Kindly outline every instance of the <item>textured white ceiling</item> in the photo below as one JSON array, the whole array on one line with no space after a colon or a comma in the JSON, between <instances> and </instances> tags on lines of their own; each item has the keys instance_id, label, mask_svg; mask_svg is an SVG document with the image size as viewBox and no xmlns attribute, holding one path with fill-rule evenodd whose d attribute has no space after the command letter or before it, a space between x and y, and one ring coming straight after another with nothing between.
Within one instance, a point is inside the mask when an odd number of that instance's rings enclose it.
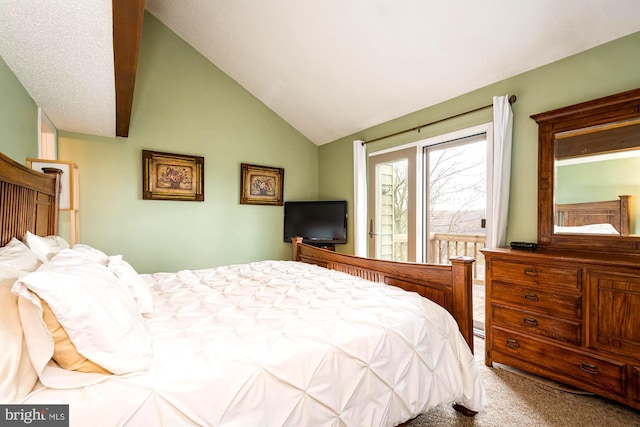
<instances>
[{"instance_id":1,"label":"textured white ceiling","mask_svg":"<svg viewBox=\"0 0 640 427\"><path fill-rule=\"evenodd\" d=\"M113 55L111 0L0 0L0 55L34 100L45 112L55 126L59 129L105 136L115 136L115 91Z\"/></svg>"},{"instance_id":2,"label":"textured white ceiling","mask_svg":"<svg viewBox=\"0 0 640 427\"><path fill-rule=\"evenodd\" d=\"M380 123L429 106L640 30L640 6L637 0L546 0L524 1L502 0L483 1L379 0L226 0L146 0L147 10L318 146ZM59 129L109 136L115 135L114 90L111 37L111 2L106 0L1 0L0 5L0 55Z\"/></svg>"}]
</instances>

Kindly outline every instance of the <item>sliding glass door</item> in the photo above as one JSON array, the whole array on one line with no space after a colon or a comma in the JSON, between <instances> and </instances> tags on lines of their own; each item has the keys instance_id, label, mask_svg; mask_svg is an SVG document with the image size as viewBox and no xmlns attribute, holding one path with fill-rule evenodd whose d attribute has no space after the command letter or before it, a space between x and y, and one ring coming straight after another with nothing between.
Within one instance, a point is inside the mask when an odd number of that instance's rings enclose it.
<instances>
[{"instance_id":1,"label":"sliding glass door","mask_svg":"<svg viewBox=\"0 0 640 427\"><path fill-rule=\"evenodd\" d=\"M425 163L425 185L426 193L424 215L424 221L426 225L424 240L426 261L431 263L448 264L450 256L465 255L476 258L482 255L477 251L484 246L486 235L487 209L487 137L482 134L424 147Z\"/></svg>"}]
</instances>

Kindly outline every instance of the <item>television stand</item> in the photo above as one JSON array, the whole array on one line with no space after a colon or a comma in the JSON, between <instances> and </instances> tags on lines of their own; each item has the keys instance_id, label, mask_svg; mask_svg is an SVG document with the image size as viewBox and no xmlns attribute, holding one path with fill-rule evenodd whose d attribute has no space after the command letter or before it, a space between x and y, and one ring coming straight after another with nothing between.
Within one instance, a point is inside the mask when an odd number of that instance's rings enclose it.
<instances>
[{"instance_id":1,"label":"television stand","mask_svg":"<svg viewBox=\"0 0 640 427\"><path fill-rule=\"evenodd\" d=\"M335 244L321 243L316 243L310 242L306 244L308 244L315 247L328 250L335 251Z\"/></svg>"}]
</instances>

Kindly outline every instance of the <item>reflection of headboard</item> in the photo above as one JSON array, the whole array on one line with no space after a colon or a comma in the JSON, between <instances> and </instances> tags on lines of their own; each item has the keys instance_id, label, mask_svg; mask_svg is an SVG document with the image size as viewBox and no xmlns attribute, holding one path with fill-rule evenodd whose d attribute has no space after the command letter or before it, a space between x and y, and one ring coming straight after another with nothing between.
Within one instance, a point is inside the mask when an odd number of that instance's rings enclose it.
<instances>
[{"instance_id":1,"label":"reflection of headboard","mask_svg":"<svg viewBox=\"0 0 640 427\"><path fill-rule=\"evenodd\" d=\"M0 246L4 245L13 237L22 238L27 231L43 236L57 234L58 199L56 190L59 186L58 174L45 174L30 169L16 162L0 152Z\"/></svg>"},{"instance_id":2,"label":"reflection of headboard","mask_svg":"<svg viewBox=\"0 0 640 427\"><path fill-rule=\"evenodd\" d=\"M611 224L621 235L625 236L629 235L630 227L629 204L630 195L621 195L618 200L567 204L557 204L555 207L555 224L558 226L581 226L591 224Z\"/></svg>"}]
</instances>

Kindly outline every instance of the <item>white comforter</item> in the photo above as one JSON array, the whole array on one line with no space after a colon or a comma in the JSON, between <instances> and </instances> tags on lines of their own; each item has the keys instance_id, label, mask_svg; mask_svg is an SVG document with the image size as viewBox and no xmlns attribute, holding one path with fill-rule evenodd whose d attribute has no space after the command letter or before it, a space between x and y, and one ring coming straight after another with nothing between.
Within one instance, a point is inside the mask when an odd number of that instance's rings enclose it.
<instances>
[{"instance_id":1,"label":"white comforter","mask_svg":"<svg viewBox=\"0 0 640 427\"><path fill-rule=\"evenodd\" d=\"M457 402L473 410L482 410L486 403L485 393L476 364L453 319L444 309L414 293L311 265L284 261L266 261L212 269L143 275L154 291L155 312L146 319L146 325L153 337L153 355L150 371L131 377L105 376L96 384L62 390L42 388L32 393L24 403L69 403L71 426L177 426L184 425L217 426L365 426L394 425L414 417L439 404Z\"/></svg>"}]
</instances>

